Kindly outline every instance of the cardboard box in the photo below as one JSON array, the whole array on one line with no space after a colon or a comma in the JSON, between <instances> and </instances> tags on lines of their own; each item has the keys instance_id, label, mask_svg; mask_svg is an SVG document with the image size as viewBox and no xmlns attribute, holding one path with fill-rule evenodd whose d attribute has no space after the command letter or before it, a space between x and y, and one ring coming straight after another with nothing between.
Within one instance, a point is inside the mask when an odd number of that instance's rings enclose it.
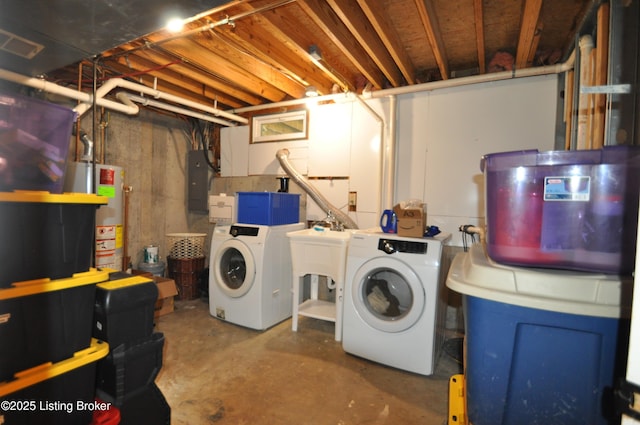
<instances>
[{"instance_id":1,"label":"cardboard box","mask_svg":"<svg viewBox=\"0 0 640 425\"><path fill-rule=\"evenodd\" d=\"M155 280L158 290L158 299L155 305L155 317L157 317L171 313L174 309L174 298L178 293L175 282L174 280L158 276L154 276L153 279Z\"/></svg>"},{"instance_id":2,"label":"cardboard box","mask_svg":"<svg viewBox=\"0 0 640 425\"><path fill-rule=\"evenodd\" d=\"M408 208L404 209L398 204L393 208L398 220L397 229L397 233L399 236L418 237L423 237L426 226L426 212L423 207L417 208Z\"/></svg>"}]
</instances>

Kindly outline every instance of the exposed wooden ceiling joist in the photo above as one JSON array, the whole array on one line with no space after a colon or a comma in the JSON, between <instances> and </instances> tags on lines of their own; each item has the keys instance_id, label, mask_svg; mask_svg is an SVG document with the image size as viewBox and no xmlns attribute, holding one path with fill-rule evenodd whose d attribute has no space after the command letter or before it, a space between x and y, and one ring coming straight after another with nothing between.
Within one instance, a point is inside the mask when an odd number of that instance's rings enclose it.
<instances>
[{"instance_id":1,"label":"exposed wooden ceiling joist","mask_svg":"<svg viewBox=\"0 0 640 425\"><path fill-rule=\"evenodd\" d=\"M326 0L367 53L378 66L394 88L400 86L404 83L401 73L396 64L362 10L358 3L348 0Z\"/></svg>"},{"instance_id":2,"label":"exposed wooden ceiling joist","mask_svg":"<svg viewBox=\"0 0 640 425\"><path fill-rule=\"evenodd\" d=\"M415 84L415 69L413 64L402 44L394 28L387 18L381 2L373 0L358 0L358 3L369 21L394 60L408 84Z\"/></svg>"},{"instance_id":3,"label":"exposed wooden ceiling joist","mask_svg":"<svg viewBox=\"0 0 640 425\"><path fill-rule=\"evenodd\" d=\"M307 86L315 86L322 95L342 90L361 93L364 89L377 90L494 71L513 66L519 68L553 63L573 48L579 26L599 2L595 0L463 0L456 2L444 0L234 0L226 3L213 2L214 8L192 16L180 33L172 34L158 25L158 29L67 66L48 71L44 78L77 87L79 63L97 63L104 78L122 77L151 86L161 87L179 96L209 105L215 103L222 109L241 109L250 106L301 98ZM22 0L17 11L26 10L24 4L42 0ZM504 64L494 60L499 54L507 58ZM117 33L117 19L111 19L115 23L112 30ZM65 22L72 22L71 16L64 16ZM85 22L87 17L82 15L78 22ZM91 90L87 83L80 89ZM83 31L91 33L91 25ZM91 76L84 69L85 79Z\"/></svg>"},{"instance_id":4,"label":"exposed wooden ceiling joist","mask_svg":"<svg viewBox=\"0 0 640 425\"><path fill-rule=\"evenodd\" d=\"M474 0L475 31L476 33L476 43L477 53L478 59L479 71L482 74L486 72L486 57L484 35L483 3L483 0Z\"/></svg>"},{"instance_id":5,"label":"exposed wooden ceiling joist","mask_svg":"<svg viewBox=\"0 0 640 425\"><path fill-rule=\"evenodd\" d=\"M341 20L336 16L334 12L328 4L321 0L299 0L298 4L321 29L325 33L317 35L321 37L326 37L339 48L342 54L349 59L352 63L376 89L382 89L385 85L382 73L375 63L360 44L356 40ZM324 58L326 61L330 58Z\"/></svg>"},{"instance_id":6,"label":"exposed wooden ceiling joist","mask_svg":"<svg viewBox=\"0 0 640 425\"><path fill-rule=\"evenodd\" d=\"M515 67L519 69L527 67L528 62L532 61L536 43L537 36L538 24L540 17L540 13L542 6L542 0L525 0L524 9L522 16L522 23L520 29L520 33L516 52Z\"/></svg>"},{"instance_id":7,"label":"exposed wooden ceiling joist","mask_svg":"<svg viewBox=\"0 0 640 425\"><path fill-rule=\"evenodd\" d=\"M438 68L440 71L441 78L445 80L449 78L449 63L446 51L442 37L436 11L432 0L415 0L416 5L430 45L437 62Z\"/></svg>"}]
</instances>

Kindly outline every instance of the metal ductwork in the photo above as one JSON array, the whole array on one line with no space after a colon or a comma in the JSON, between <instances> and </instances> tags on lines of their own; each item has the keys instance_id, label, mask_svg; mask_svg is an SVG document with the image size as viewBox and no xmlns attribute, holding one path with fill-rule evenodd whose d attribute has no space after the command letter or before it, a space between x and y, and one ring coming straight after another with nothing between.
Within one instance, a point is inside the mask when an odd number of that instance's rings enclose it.
<instances>
[{"instance_id":1,"label":"metal ductwork","mask_svg":"<svg viewBox=\"0 0 640 425\"><path fill-rule=\"evenodd\" d=\"M288 149L284 148L277 151L276 157L284 170L291 178L296 183L317 203L320 208L328 214L331 213L335 219L342 223L346 229L358 229L358 225L346 214L332 204L291 165L288 158L289 153Z\"/></svg>"}]
</instances>

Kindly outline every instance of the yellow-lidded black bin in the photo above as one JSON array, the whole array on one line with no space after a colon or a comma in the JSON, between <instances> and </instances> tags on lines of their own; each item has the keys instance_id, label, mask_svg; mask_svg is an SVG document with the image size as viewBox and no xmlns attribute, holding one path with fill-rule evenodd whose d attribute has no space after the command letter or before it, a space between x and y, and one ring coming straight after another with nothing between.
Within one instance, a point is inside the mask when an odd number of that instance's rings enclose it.
<instances>
[{"instance_id":1,"label":"yellow-lidded black bin","mask_svg":"<svg viewBox=\"0 0 640 425\"><path fill-rule=\"evenodd\" d=\"M44 364L15 374L14 378L6 382L0 382L0 423L7 425L88 425L91 421L94 411L105 407L96 405L95 396L95 384L96 362L107 355L109 348L108 344L102 341L93 339L88 348L76 352L68 358L55 363Z\"/></svg>"},{"instance_id":2,"label":"yellow-lidded black bin","mask_svg":"<svg viewBox=\"0 0 640 425\"><path fill-rule=\"evenodd\" d=\"M108 280L108 272L92 269L86 272L74 274L71 278L53 280L43 279L14 283L12 287L0 289L0 382L10 379L15 373L48 362L56 362L72 356L74 352L87 348L91 342L93 313L96 284Z\"/></svg>"},{"instance_id":3,"label":"yellow-lidded black bin","mask_svg":"<svg viewBox=\"0 0 640 425\"><path fill-rule=\"evenodd\" d=\"M17 191L13 192L0 192L0 260L2 264L0 268L0 288L9 287L12 283L45 278L56 279L69 277L76 273L89 271L92 263L92 254L94 250L95 214L98 207L108 202L108 198L92 194L52 194L48 192L30 191Z\"/></svg>"},{"instance_id":4,"label":"yellow-lidded black bin","mask_svg":"<svg viewBox=\"0 0 640 425\"><path fill-rule=\"evenodd\" d=\"M111 272L109 281L98 284L96 290L94 314L93 336L107 342L114 349L122 344L135 342L151 336L153 332L155 304L158 296L158 290L154 280L140 275L133 276L122 272Z\"/></svg>"},{"instance_id":5,"label":"yellow-lidded black bin","mask_svg":"<svg viewBox=\"0 0 640 425\"><path fill-rule=\"evenodd\" d=\"M153 384L162 367L163 361L164 334L160 332L155 332L150 337L130 343L123 344L117 347L113 347L108 356L98 362L97 369L96 395L102 400L112 402L115 406L120 407L141 392L145 391L148 386Z\"/></svg>"}]
</instances>

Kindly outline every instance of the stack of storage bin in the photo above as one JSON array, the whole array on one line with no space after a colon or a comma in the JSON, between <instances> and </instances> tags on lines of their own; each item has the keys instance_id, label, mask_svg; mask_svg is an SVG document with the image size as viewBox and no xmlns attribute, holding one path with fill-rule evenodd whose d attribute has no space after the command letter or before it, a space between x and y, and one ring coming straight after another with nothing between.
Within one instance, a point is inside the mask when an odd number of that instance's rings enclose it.
<instances>
[{"instance_id":1,"label":"stack of storage bin","mask_svg":"<svg viewBox=\"0 0 640 425\"><path fill-rule=\"evenodd\" d=\"M172 233L166 235L169 252L167 259L168 276L175 281L178 289L177 299L181 300L192 300L200 297L200 282L205 266L204 246L205 242L206 234L202 233Z\"/></svg>"},{"instance_id":2,"label":"stack of storage bin","mask_svg":"<svg viewBox=\"0 0 640 425\"><path fill-rule=\"evenodd\" d=\"M107 355L109 349L106 343L92 338L92 321L96 284L108 280L108 273L90 268L96 207L107 202L105 198L92 195L63 195L27 191L23 192L0 193L0 255L2 259L0 270L0 401L0 424L88 424L91 420L94 408L96 362Z\"/></svg>"},{"instance_id":3,"label":"stack of storage bin","mask_svg":"<svg viewBox=\"0 0 640 425\"><path fill-rule=\"evenodd\" d=\"M627 344L637 225L640 178L640 147L617 146L588 151L521 151L486 155L482 162L486 187L487 246L474 245L468 253L459 254L452 263L447 282L450 288L462 294L465 320L465 363L466 419L475 425L496 424L592 424L603 425L614 422L612 390L617 378L623 376Z\"/></svg>"},{"instance_id":4,"label":"stack of storage bin","mask_svg":"<svg viewBox=\"0 0 640 425\"><path fill-rule=\"evenodd\" d=\"M154 331L154 309L158 294L158 290L153 280L142 276L134 276L121 272L112 272L109 276L109 281L98 284L96 296L93 333L94 337L107 341L112 349L105 358L98 362L96 394L100 400L112 403L120 409L120 421L121 425L132 424L143 424L157 425L170 423L170 408L161 392L155 384L155 380L162 366L162 354L164 343L164 334Z\"/></svg>"}]
</instances>

